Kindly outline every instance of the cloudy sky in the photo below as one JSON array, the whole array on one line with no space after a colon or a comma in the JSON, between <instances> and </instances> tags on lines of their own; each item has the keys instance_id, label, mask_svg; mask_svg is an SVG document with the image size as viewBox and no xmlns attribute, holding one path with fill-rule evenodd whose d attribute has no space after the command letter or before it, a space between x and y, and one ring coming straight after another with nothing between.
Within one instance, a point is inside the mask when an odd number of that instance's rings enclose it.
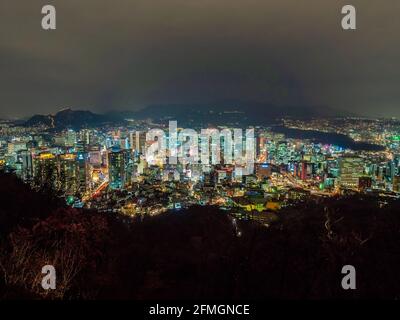
<instances>
[{"instance_id":1,"label":"cloudy sky","mask_svg":"<svg viewBox=\"0 0 400 320\"><path fill-rule=\"evenodd\" d=\"M50 113L66 107L102 112L108 110L134 110L154 103L206 103L218 100L233 99L267 102L276 105L300 105L325 106L369 116L400 116L400 0L350 0L357 10L357 31L343 31L341 27L341 8L350 1L291 0L51 0L0 0L0 117L27 116L36 113ZM44 32L41 27L41 7L46 4L55 5L57 12L57 30Z\"/></svg>"}]
</instances>

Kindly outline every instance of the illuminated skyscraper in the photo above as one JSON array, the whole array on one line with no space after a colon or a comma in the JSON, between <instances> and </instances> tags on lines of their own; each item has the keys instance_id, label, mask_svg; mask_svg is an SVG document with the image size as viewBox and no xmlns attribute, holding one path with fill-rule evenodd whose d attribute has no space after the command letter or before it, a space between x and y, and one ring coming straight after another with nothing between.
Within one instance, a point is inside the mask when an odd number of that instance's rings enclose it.
<instances>
[{"instance_id":1,"label":"illuminated skyscraper","mask_svg":"<svg viewBox=\"0 0 400 320\"><path fill-rule=\"evenodd\" d=\"M109 151L108 156L109 183L111 189L123 189L127 183L129 183L128 179L128 175L127 168L129 159L127 151L114 147Z\"/></svg>"},{"instance_id":2,"label":"illuminated skyscraper","mask_svg":"<svg viewBox=\"0 0 400 320\"><path fill-rule=\"evenodd\" d=\"M66 146L71 146L71 147L75 145L77 138L76 132L72 130L69 130L66 132L65 141Z\"/></svg>"},{"instance_id":3,"label":"illuminated skyscraper","mask_svg":"<svg viewBox=\"0 0 400 320\"><path fill-rule=\"evenodd\" d=\"M145 151L146 141L146 134L145 132L137 131L135 133L135 144L134 148L137 153L140 154L144 155L146 150Z\"/></svg>"},{"instance_id":4,"label":"illuminated skyscraper","mask_svg":"<svg viewBox=\"0 0 400 320\"><path fill-rule=\"evenodd\" d=\"M33 160L34 179L34 183L38 188L39 186L53 189L58 190L59 186L58 176L57 159L55 155L51 153L45 152L35 156Z\"/></svg>"},{"instance_id":5,"label":"illuminated skyscraper","mask_svg":"<svg viewBox=\"0 0 400 320\"><path fill-rule=\"evenodd\" d=\"M78 171L79 191L82 195L83 194L87 191L87 160L87 153L85 152L77 152L76 156L76 160L78 167Z\"/></svg>"},{"instance_id":6,"label":"illuminated skyscraper","mask_svg":"<svg viewBox=\"0 0 400 320\"><path fill-rule=\"evenodd\" d=\"M307 180L311 178L313 171L313 164L306 161L302 161L298 164L296 172L298 177L302 180Z\"/></svg>"},{"instance_id":7,"label":"illuminated skyscraper","mask_svg":"<svg viewBox=\"0 0 400 320\"><path fill-rule=\"evenodd\" d=\"M22 163L22 167L21 178L25 181L31 181L33 178L33 161L31 152L27 150L21 150L18 154L19 161Z\"/></svg>"},{"instance_id":8,"label":"illuminated skyscraper","mask_svg":"<svg viewBox=\"0 0 400 320\"><path fill-rule=\"evenodd\" d=\"M363 162L361 158L354 156L347 156L340 159L339 163L340 169L339 168L340 182L340 187L347 189L357 189L359 186L359 178L363 175L364 171Z\"/></svg>"},{"instance_id":9,"label":"illuminated skyscraper","mask_svg":"<svg viewBox=\"0 0 400 320\"><path fill-rule=\"evenodd\" d=\"M60 179L61 190L67 195L74 195L79 192L80 187L79 174L79 166L76 160L76 154L66 154L59 157Z\"/></svg>"}]
</instances>

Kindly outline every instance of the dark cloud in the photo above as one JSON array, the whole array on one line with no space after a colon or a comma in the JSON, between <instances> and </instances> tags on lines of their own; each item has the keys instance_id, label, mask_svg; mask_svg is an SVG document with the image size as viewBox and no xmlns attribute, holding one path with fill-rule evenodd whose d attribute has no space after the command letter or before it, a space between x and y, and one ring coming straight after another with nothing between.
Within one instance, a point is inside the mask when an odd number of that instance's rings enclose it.
<instances>
[{"instance_id":1,"label":"dark cloud","mask_svg":"<svg viewBox=\"0 0 400 320\"><path fill-rule=\"evenodd\" d=\"M136 109L152 103L206 102L225 99L256 100L270 102L276 105L322 105L341 110L349 110L365 115L399 116L400 42L398 42L400 1L386 0L384 4L373 0L354 0L350 2L357 8L358 30L345 32L340 28L341 8L348 1L292 0L82 0L43 1L2 0L0 6L0 116L16 116L53 112L65 106L101 111L113 109ZM57 31L45 31L41 29L41 6L52 3L57 8Z\"/></svg>"}]
</instances>

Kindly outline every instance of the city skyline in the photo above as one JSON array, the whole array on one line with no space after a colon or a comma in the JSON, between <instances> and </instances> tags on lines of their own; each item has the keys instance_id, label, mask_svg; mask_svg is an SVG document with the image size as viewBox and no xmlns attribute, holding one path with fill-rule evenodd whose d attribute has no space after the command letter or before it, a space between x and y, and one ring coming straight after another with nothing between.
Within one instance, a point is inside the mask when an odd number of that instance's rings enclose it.
<instances>
[{"instance_id":1,"label":"city skyline","mask_svg":"<svg viewBox=\"0 0 400 320\"><path fill-rule=\"evenodd\" d=\"M129 315L138 307L141 318L171 315L178 318L214 315L242 315L248 306L248 317L257 317L264 310L271 315L271 308L262 300L354 300L375 298L393 300L400 299L400 107L400 44L398 40L400 1L386 0L384 4L371 0L334 1L308 0L107 0L33 0L25 1L1 0L0 13L0 300L129 300Z\"/></svg>"}]
</instances>

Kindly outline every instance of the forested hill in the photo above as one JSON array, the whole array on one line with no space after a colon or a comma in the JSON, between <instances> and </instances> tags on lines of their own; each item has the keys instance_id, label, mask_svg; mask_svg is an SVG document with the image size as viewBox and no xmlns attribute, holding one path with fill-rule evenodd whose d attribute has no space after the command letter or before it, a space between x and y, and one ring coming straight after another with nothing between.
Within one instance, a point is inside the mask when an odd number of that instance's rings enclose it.
<instances>
[{"instance_id":1,"label":"forested hill","mask_svg":"<svg viewBox=\"0 0 400 320\"><path fill-rule=\"evenodd\" d=\"M233 230L231 218L214 207L195 207L185 211L172 212L139 221L66 207L51 196L34 192L13 176L0 175L0 208L1 248L0 299L26 298L43 299L94 299L99 298L122 299L236 299L288 298L293 299L348 298L375 298L400 299L400 275L398 271L400 258L400 205L397 201L380 208L375 199L360 198L325 200L318 204L312 203L278 212L279 219L268 228L256 223L242 221L239 225L243 236L237 237ZM42 265L54 264L57 271L57 290L45 291L40 287ZM341 289L342 269L343 265L353 265L357 272L357 290L346 290Z\"/></svg>"}]
</instances>

